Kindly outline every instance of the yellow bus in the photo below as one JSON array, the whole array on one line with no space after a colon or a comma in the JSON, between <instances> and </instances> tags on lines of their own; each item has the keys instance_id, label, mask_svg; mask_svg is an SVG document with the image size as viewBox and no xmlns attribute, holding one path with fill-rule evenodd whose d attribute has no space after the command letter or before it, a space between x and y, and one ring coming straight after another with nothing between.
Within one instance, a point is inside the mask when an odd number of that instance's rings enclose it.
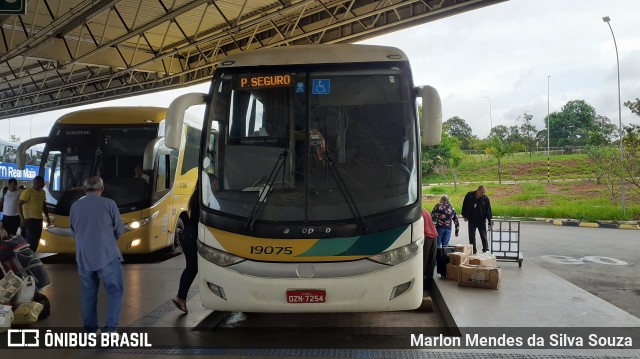
<instances>
[{"instance_id":1,"label":"yellow bus","mask_svg":"<svg viewBox=\"0 0 640 359\"><path fill-rule=\"evenodd\" d=\"M44 176L46 167L50 168L45 189L47 196L46 204L53 223L43 230L38 251L49 253L75 253L75 245L69 226L69 212L72 204L84 194L82 190L83 181L89 176L96 175L103 178L105 185L103 196L113 199L118 206L125 226L125 234L117 241L123 254L144 254L166 248L176 252L180 251L181 234L188 217L188 201L195 188L201 131L201 122L187 114L180 133L179 146L175 149L167 148L164 143L166 108L152 107L105 107L78 111L64 115L53 125L48 137L36 138L24 141L18 149L18 168L24 167L27 148L36 145L45 145L39 165L40 174Z\"/></svg>"},{"instance_id":2,"label":"yellow bus","mask_svg":"<svg viewBox=\"0 0 640 359\"><path fill-rule=\"evenodd\" d=\"M297 46L249 51L228 56L216 68L210 94L187 94L178 98L169 106L166 145L178 149L182 116L190 105L207 104L200 158L200 215L198 255L200 297L204 307L217 310L259 312L352 312L409 310L419 307L423 294L423 221L421 216L420 125L422 121L422 145L439 144L442 129L440 99L435 89L428 86L414 87L409 62L405 54L393 47L342 45ZM422 120L418 116L416 98L421 96L423 104ZM213 128L219 129L219 137L211 136Z\"/></svg>"}]
</instances>

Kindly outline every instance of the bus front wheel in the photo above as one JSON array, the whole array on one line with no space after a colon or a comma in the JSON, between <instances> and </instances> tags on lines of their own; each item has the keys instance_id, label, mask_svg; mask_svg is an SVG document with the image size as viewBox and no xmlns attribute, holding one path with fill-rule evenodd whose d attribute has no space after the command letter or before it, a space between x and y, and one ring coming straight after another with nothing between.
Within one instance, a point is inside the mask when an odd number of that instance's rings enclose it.
<instances>
[{"instance_id":1,"label":"bus front wheel","mask_svg":"<svg viewBox=\"0 0 640 359\"><path fill-rule=\"evenodd\" d=\"M170 249L172 254L178 254L182 253L182 244L184 229L184 223L182 219L183 218L178 218L177 222L176 223L176 227L174 233L173 241Z\"/></svg>"}]
</instances>

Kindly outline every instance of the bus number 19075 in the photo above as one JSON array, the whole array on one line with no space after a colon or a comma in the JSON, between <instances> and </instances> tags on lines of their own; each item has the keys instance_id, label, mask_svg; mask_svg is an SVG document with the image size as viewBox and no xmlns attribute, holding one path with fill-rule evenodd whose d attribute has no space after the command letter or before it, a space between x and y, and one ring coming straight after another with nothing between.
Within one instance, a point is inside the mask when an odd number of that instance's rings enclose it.
<instances>
[{"instance_id":1,"label":"bus number 19075","mask_svg":"<svg viewBox=\"0 0 640 359\"><path fill-rule=\"evenodd\" d=\"M250 254L265 254L269 255L273 254L278 255L289 255L293 254L293 248L289 246L285 247L279 246L250 246Z\"/></svg>"}]
</instances>

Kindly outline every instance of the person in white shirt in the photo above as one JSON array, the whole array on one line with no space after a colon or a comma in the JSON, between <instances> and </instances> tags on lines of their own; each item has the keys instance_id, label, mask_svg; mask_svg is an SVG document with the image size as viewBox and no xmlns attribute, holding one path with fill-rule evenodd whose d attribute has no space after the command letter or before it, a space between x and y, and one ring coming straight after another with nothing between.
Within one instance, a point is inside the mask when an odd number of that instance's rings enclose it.
<instances>
[{"instance_id":1,"label":"person in white shirt","mask_svg":"<svg viewBox=\"0 0 640 359\"><path fill-rule=\"evenodd\" d=\"M219 187L217 175L213 174L209 174L203 171L202 173L203 185L203 193L202 191L203 196L202 200L203 205L215 210L220 210L220 206L218 201L215 196L215 192L217 192Z\"/></svg>"},{"instance_id":2,"label":"person in white shirt","mask_svg":"<svg viewBox=\"0 0 640 359\"><path fill-rule=\"evenodd\" d=\"M8 180L8 186L4 188L0 194L0 202L2 205L3 211L2 209L3 214L2 223L9 236L13 236L17 234L17 231L20 226L19 205L19 199L23 190L18 188L17 181L14 177Z\"/></svg>"}]
</instances>

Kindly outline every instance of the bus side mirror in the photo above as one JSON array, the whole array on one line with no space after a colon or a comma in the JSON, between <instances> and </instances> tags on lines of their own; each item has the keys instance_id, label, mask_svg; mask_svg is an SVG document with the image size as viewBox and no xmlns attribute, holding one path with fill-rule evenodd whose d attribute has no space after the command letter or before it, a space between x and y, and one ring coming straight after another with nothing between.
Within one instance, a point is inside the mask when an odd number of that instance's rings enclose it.
<instances>
[{"instance_id":1,"label":"bus side mirror","mask_svg":"<svg viewBox=\"0 0 640 359\"><path fill-rule=\"evenodd\" d=\"M26 153L29 148L35 145L45 143L48 139L48 137L40 137L36 138L32 138L21 143L18 147L16 157L16 165L19 170L24 170L26 163Z\"/></svg>"},{"instance_id":2,"label":"bus side mirror","mask_svg":"<svg viewBox=\"0 0 640 359\"><path fill-rule=\"evenodd\" d=\"M422 97L422 126L421 130L422 136L422 145L427 146L435 146L441 142L442 130L442 107L440 97L436 89L430 86L418 87L418 95Z\"/></svg>"},{"instance_id":3,"label":"bus side mirror","mask_svg":"<svg viewBox=\"0 0 640 359\"><path fill-rule=\"evenodd\" d=\"M144 152L143 157L143 163L142 167L144 171L153 171L154 169L156 156L160 148L165 145L165 138L159 137L150 141L147 145Z\"/></svg>"},{"instance_id":4,"label":"bus side mirror","mask_svg":"<svg viewBox=\"0 0 640 359\"><path fill-rule=\"evenodd\" d=\"M165 145L170 148L175 149L180 149L181 139L185 113L187 109L193 106L205 104L207 94L201 93L188 93L190 94L185 94L178 97L171 102L166 115L166 124Z\"/></svg>"}]
</instances>

